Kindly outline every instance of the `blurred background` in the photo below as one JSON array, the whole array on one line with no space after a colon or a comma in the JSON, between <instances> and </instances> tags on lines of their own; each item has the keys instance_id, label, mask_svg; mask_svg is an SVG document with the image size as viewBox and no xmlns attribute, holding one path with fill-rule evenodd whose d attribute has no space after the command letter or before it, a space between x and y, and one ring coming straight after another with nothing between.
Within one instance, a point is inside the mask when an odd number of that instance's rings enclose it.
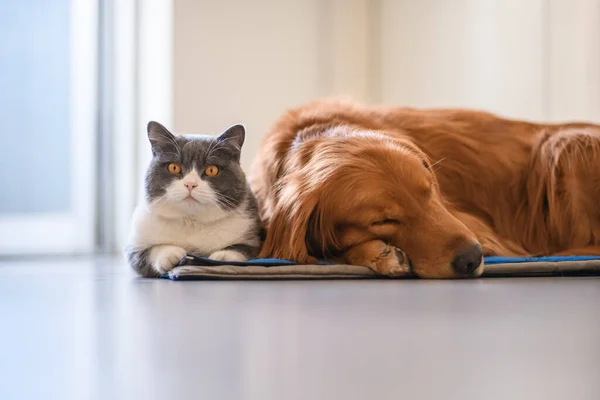
<instances>
[{"instance_id":1,"label":"blurred background","mask_svg":"<svg viewBox=\"0 0 600 400\"><path fill-rule=\"evenodd\" d=\"M130 215L141 193L141 182L150 154L144 127L151 118L178 132L215 134L239 121L248 127L242 162L247 169L267 129L283 110L321 96L343 96L366 102L422 107L474 107L516 118L536 120L587 120L600 122L600 0L85 0L1 0L0 7L0 147L3 167L0 171L0 256L118 252L125 243Z\"/></svg>"}]
</instances>

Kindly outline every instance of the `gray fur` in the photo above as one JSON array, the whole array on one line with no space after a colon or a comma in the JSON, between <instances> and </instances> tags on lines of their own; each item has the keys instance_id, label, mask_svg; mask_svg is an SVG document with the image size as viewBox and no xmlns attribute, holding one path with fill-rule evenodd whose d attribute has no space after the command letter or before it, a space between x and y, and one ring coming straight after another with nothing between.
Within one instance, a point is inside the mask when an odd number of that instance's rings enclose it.
<instances>
[{"instance_id":1,"label":"gray fur","mask_svg":"<svg viewBox=\"0 0 600 400\"><path fill-rule=\"evenodd\" d=\"M245 131L243 125L234 125L217 137L202 135L174 135L159 123L151 121L147 127L148 138L150 142L153 156L145 176L145 195L147 203L151 206L165 195L166 189L173 181L181 179L194 169L203 181L207 182L217 197L218 207L229 215L243 215L244 219L251 221L251 228L246 232L239 232L238 239L224 238L224 250L233 250L249 258L255 257L258 253L260 245L260 221L256 199L251 190L240 164L241 149L245 138ZM152 265L151 252L154 247L147 247L133 240L125 250L127 260L136 273L145 277L155 277L159 275ZM203 172L210 164L219 167L219 173L211 178ZM168 165L173 162L178 163L182 169L180 174L174 176L168 169ZM154 246L158 246L163 243L156 242ZM210 254L196 254L206 257ZM133 232L137 229L134 225ZM231 245L232 241L238 242Z\"/></svg>"},{"instance_id":2,"label":"gray fur","mask_svg":"<svg viewBox=\"0 0 600 400\"><path fill-rule=\"evenodd\" d=\"M250 231L245 239L246 243L240 243L241 246L246 246L250 249L247 252L243 251L239 252L251 258L255 258L258 254L260 249L260 245L248 244L249 243L254 243L258 242L260 244L262 241L262 227L256 198L248 185L246 201L244 205L246 214L252 216L254 220L253 229Z\"/></svg>"},{"instance_id":3,"label":"gray fur","mask_svg":"<svg viewBox=\"0 0 600 400\"><path fill-rule=\"evenodd\" d=\"M130 247L126 248L126 257L128 262L135 272L140 275L146 277L157 277L158 275L151 267L149 260L149 255L151 248L140 251Z\"/></svg>"},{"instance_id":4,"label":"gray fur","mask_svg":"<svg viewBox=\"0 0 600 400\"><path fill-rule=\"evenodd\" d=\"M202 179L207 181L221 200L221 206L225 211L237 208L250 190L244 173L239 163L245 132L243 125L235 125L231 127L218 137L203 135L183 136L171 134L165 127L153 121L148 124L148 136L152 147L153 157L147 172L145 184L147 200L151 202L165 194L165 189L174 179L180 179L194 168L201 174ZM178 177L168 172L167 165L172 162L177 162L181 164L182 170ZM216 165L220 171L218 175L214 177L205 176L202 172L208 165Z\"/></svg>"}]
</instances>

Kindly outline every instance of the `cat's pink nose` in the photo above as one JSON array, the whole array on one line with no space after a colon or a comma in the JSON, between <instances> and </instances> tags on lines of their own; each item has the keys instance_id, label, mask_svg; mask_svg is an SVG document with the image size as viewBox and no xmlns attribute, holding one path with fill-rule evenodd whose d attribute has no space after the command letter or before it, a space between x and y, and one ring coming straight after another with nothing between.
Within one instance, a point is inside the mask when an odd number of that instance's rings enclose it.
<instances>
[{"instance_id":1,"label":"cat's pink nose","mask_svg":"<svg viewBox=\"0 0 600 400\"><path fill-rule=\"evenodd\" d=\"M190 192L199 185L192 183L184 183L184 185Z\"/></svg>"}]
</instances>

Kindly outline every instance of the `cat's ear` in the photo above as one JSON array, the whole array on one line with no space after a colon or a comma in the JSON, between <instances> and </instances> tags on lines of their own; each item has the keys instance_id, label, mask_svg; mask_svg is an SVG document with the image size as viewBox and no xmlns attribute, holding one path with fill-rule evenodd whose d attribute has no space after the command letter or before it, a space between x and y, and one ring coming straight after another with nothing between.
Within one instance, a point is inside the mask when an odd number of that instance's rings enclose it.
<instances>
[{"instance_id":1,"label":"cat's ear","mask_svg":"<svg viewBox=\"0 0 600 400\"><path fill-rule=\"evenodd\" d=\"M147 126L147 130L148 138L150 142L153 154L154 156L159 152L168 152L177 153L177 144L174 135L162 125L155 121L150 121Z\"/></svg>"},{"instance_id":2,"label":"cat's ear","mask_svg":"<svg viewBox=\"0 0 600 400\"><path fill-rule=\"evenodd\" d=\"M219 136L219 141L225 142L233 148L240 152L245 139L245 130L244 126L240 124L236 124L229 128Z\"/></svg>"}]
</instances>

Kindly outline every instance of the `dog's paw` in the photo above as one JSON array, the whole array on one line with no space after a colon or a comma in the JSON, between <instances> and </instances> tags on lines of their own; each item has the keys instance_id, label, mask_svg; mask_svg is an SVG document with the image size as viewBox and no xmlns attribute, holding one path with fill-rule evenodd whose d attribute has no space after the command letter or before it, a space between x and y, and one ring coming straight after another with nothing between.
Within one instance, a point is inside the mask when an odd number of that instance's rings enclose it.
<instances>
[{"instance_id":1,"label":"dog's paw","mask_svg":"<svg viewBox=\"0 0 600 400\"><path fill-rule=\"evenodd\" d=\"M380 254L374 262L375 270L383 275L392 276L403 276L411 273L411 269L409 260L405 253L400 249L390 245L386 245Z\"/></svg>"},{"instance_id":2,"label":"dog's paw","mask_svg":"<svg viewBox=\"0 0 600 400\"><path fill-rule=\"evenodd\" d=\"M162 274L166 273L175 267L179 262L187 253L183 248L171 245L161 245L153 248L150 254L150 258L152 267L157 273Z\"/></svg>"},{"instance_id":3,"label":"dog's paw","mask_svg":"<svg viewBox=\"0 0 600 400\"><path fill-rule=\"evenodd\" d=\"M367 267L379 274L392 277L396 277L410 275L412 270L408 257L402 250L380 240L373 240L351 247L344 255L344 262L353 265L358 265Z\"/></svg>"},{"instance_id":4,"label":"dog's paw","mask_svg":"<svg viewBox=\"0 0 600 400\"><path fill-rule=\"evenodd\" d=\"M243 262L249 259L243 254L237 251L233 250L221 250L213 253L208 257L213 260L222 261L230 261Z\"/></svg>"}]
</instances>

